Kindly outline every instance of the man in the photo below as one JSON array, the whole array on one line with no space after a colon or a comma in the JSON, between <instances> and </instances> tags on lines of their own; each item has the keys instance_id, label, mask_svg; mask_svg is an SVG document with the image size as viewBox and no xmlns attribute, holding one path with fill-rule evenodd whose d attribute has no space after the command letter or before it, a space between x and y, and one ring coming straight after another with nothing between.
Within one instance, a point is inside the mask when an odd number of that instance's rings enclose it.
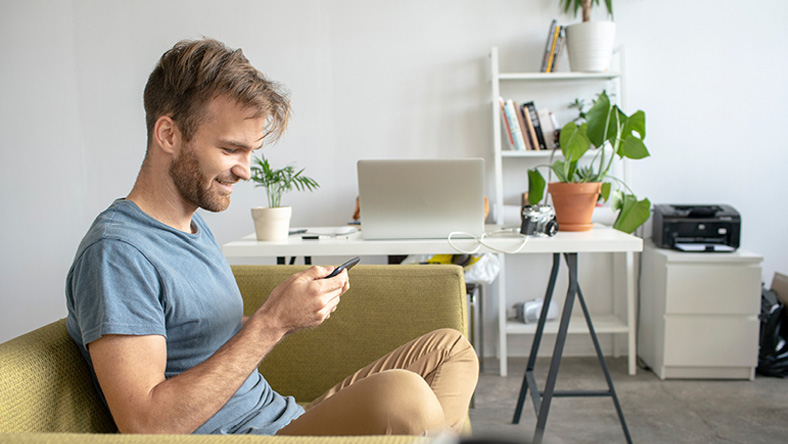
<instances>
[{"instance_id":1,"label":"man","mask_svg":"<svg viewBox=\"0 0 788 444\"><path fill-rule=\"evenodd\" d=\"M276 288L262 306L249 318L242 318L242 299L230 269L204 220L195 211L200 208L215 212L227 209L235 182L248 179L251 153L281 135L287 124L290 106L284 94L249 63L240 50L233 51L214 39L180 42L164 54L150 76L144 92L148 138L147 151L137 179L127 198L117 200L97 217L79 247L67 279L68 330L90 366L95 383L121 432L154 433L239 433L321 435L380 434L418 434L447 427L460 430L476 382L478 366L474 350L460 333L442 330L412 341L353 375L304 408L292 398L276 394L256 368L284 336L322 323L339 305L341 296L349 287L347 272L323 280L334 268L316 266L293 276Z\"/></svg>"}]
</instances>

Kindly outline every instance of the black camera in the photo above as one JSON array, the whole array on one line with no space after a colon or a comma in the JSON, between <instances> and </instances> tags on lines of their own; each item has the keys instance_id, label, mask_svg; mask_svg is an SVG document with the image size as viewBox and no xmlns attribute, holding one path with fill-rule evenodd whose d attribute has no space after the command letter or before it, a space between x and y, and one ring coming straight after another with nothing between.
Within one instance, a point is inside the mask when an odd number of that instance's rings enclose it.
<instances>
[{"instance_id":1,"label":"black camera","mask_svg":"<svg viewBox=\"0 0 788 444\"><path fill-rule=\"evenodd\" d=\"M532 206L523 206L521 214L522 225L521 223L520 233L525 235L548 236L554 236L558 230L558 224L555 218L555 211L551 206L545 205L534 205Z\"/></svg>"}]
</instances>

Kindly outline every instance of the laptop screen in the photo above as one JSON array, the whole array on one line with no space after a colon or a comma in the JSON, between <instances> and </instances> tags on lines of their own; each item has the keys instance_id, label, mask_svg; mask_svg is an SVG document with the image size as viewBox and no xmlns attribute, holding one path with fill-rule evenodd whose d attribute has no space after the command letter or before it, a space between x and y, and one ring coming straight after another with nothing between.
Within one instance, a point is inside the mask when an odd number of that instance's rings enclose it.
<instances>
[{"instance_id":1,"label":"laptop screen","mask_svg":"<svg viewBox=\"0 0 788 444\"><path fill-rule=\"evenodd\" d=\"M361 160L357 163L361 219L361 232L364 239L423 239L446 238L453 232L461 232L480 237L484 230L484 160L480 158L461 159L383 160Z\"/></svg>"}]
</instances>

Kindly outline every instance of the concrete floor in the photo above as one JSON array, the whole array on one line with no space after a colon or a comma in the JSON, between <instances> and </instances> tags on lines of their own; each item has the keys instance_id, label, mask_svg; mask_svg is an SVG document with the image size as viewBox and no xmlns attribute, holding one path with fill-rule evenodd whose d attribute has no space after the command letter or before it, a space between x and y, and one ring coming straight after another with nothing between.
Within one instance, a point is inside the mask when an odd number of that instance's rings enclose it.
<instances>
[{"instance_id":1,"label":"concrete floor","mask_svg":"<svg viewBox=\"0 0 788 444\"><path fill-rule=\"evenodd\" d=\"M651 371L639 369L636 376L629 376L626 371L626 358L609 358L607 361L632 439L634 443L732 443L763 444L788 443L788 379L757 376L754 381L674 380L660 381ZM511 423L526 361L523 357L509 360L509 377L498 377L497 360L487 358L478 384L474 407L470 412L474 439L501 440L516 443L531 443L537 419L530 398L525 405L519 426ZM553 398L543 443L607 443L626 442L611 398ZM557 381L557 389L603 390L607 387L598 361L592 357L567 357L562 361ZM535 373L539 388L544 387L549 361L541 358L537 363Z\"/></svg>"}]
</instances>

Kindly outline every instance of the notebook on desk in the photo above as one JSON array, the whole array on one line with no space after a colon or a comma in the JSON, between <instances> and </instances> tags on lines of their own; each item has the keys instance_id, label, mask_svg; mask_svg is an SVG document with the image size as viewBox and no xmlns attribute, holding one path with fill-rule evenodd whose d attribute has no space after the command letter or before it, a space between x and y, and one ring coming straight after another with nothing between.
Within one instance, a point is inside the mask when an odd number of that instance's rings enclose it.
<instances>
[{"instance_id":1,"label":"notebook on desk","mask_svg":"<svg viewBox=\"0 0 788 444\"><path fill-rule=\"evenodd\" d=\"M462 232L480 237L484 230L484 160L480 158L464 159L390 160L360 160L357 165L361 221L361 234L364 239L424 239L447 238L451 232Z\"/></svg>"}]
</instances>

